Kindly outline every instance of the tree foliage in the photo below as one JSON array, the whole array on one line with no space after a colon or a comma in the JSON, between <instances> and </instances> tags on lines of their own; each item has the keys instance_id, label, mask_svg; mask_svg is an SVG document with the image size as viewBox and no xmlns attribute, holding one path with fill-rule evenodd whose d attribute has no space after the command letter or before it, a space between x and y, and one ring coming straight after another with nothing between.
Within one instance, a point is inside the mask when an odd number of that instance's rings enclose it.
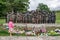
<instances>
[{"instance_id":1,"label":"tree foliage","mask_svg":"<svg viewBox=\"0 0 60 40\"><path fill-rule=\"evenodd\" d=\"M23 12L27 11L27 10L29 6L28 7L29 3L28 1L30 0L0 0L0 15L3 14L8 13L6 12L13 11L15 14L18 10L19 12Z\"/></svg>"},{"instance_id":2,"label":"tree foliage","mask_svg":"<svg viewBox=\"0 0 60 40\"><path fill-rule=\"evenodd\" d=\"M40 3L37 8L37 10L41 10L50 11L47 5L46 5L42 3Z\"/></svg>"}]
</instances>

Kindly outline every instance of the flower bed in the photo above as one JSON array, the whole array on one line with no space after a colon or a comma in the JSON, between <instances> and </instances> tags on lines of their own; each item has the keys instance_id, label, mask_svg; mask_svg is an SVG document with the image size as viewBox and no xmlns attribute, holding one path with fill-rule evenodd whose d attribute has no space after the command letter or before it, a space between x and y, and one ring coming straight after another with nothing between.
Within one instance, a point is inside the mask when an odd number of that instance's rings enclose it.
<instances>
[{"instance_id":1,"label":"flower bed","mask_svg":"<svg viewBox=\"0 0 60 40\"><path fill-rule=\"evenodd\" d=\"M28 27L24 26L26 27L15 26L14 29L16 31L13 32L13 36L34 36L38 35L38 36L43 33L40 32L40 27L36 27L35 29L31 27ZM59 28L60 30L60 27L46 27L47 32L45 33L49 36L60 36L60 34L55 32L54 30L57 28ZM8 30L8 26L4 25L6 26L1 25L0 28L0 36L9 36ZM52 30L54 31L51 31ZM49 32L48 33L48 31L49 31Z\"/></svg>"}]
</instances>

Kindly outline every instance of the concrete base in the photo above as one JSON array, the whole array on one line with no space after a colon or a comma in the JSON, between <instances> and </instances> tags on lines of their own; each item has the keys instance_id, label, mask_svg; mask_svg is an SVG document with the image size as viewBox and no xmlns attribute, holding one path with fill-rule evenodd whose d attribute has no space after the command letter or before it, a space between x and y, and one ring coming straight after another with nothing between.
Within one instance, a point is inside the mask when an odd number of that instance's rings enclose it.
<instances>
[{"instance_id":1,"label":"concrete base","mask_svg":"<svg viewBox=\"0 0 60 40\"><path fill-rule=\"evenodd\" d=\"M13 25L18 26L25 27L23 26L32 27L42 27L40 26L48 27L52 27L52 26L56 27L60 27L60 24L36 24L24 23L16 23ZM6 23L4 24L2 25L9 25Z\"/></svg>"}]
</instances>

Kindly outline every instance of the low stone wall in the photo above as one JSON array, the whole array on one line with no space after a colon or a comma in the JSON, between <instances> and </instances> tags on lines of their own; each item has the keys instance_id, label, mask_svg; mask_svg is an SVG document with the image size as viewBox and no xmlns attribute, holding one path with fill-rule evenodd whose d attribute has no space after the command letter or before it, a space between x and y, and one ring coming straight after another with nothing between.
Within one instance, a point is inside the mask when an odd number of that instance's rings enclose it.
<instances>
[{"instance_id":1,"label":"low stone wall","mask_svg":"<svg viewBox=\"0 0 60 40\"><path fill-rule=\"evenodd\" d=\"M48 27L53 27L51 26L56 27L60 27L60 24L30 24L26 23L28 24L22 23L16 23L14 24L15 26L26 27L24 26L31 27L43 27L41 26ZM6 24L2 24L4 25L8 25L7 22Z\"/></svg>"}]
</instances>

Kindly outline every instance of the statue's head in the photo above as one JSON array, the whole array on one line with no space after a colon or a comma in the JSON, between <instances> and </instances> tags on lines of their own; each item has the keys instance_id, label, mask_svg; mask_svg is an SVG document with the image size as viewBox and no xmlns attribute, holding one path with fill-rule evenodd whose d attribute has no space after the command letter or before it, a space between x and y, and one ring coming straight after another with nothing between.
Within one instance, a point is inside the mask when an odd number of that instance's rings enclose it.
<instances>
[{"instance_id":1,"label":"statue's head","mask_svg":"<svg viewBox=\"0 0 60 40\"><path fill-rule=\"evenodd\" d=\"M10 22L11 21L14 19L10 18Z\"/></svg>"}]
</instances>

